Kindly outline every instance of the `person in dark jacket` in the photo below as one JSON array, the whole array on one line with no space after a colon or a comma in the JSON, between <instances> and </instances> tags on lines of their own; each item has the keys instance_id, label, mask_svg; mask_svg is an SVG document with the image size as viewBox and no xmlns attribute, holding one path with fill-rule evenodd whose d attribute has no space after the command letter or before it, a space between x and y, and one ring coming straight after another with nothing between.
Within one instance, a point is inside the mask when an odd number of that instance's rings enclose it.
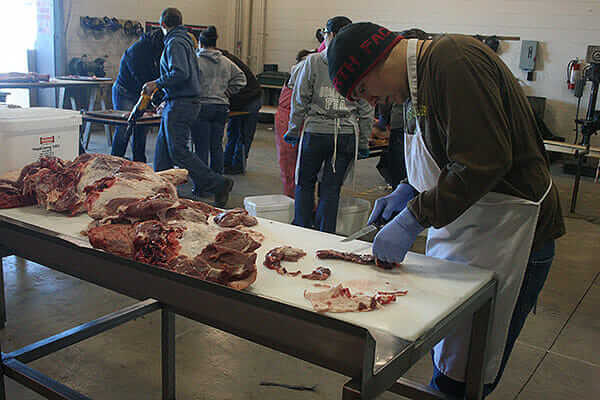
<instances>
[{"instance_id":1,"label":"person in dark jacket","mask_svg":"<svg viewBox=\"0 0 600 400\"><path fill-rule=\"evenodd\" d=\"M224 207L227 202L233 184L232 180L214 172L195 154L190 151L188 147L192 125L197 120L200 110L201 86L199 76L199 69L193 41L182 24L182 16L180 11L174 8L167 8L162 13L160 18L161 28L165 34L165 47L160 64L160 78L146 83L142 89L149 95L157 88L165 91L166 105L162 114L161 124L157 140L154 167L155 171L160 171L172 168L175 164L182 168L187 169L194 184L193 198L199 197L199 193L214 193L217 207Z\"/></svg>"},{"instance_id":2,"label":"person in dark jacket","mask_svg":"<svg viewBox=\"0 0 600 400\"><path fill-rule=\"evenodd\" d=\"M144 34L125 51L121 59L118 76L112 88L112 100L114 110L131 111L140 96L142 88L145 82L157 79L160 75L159 63L164 46L163 42L164 36L162 30L158 29L148 34ZM146 162L145 150L146 140L146 128L137 125L133 133L132 152L134 161ZM132 132L124 126L118 126L115 131L111 154L120 157L124 156Z\"/></svg>"},{"instance_id":3,"label":"person in dark jacket","mask_svg":"<svg viewBox=\"0 0 600 400\"><path fill-rule=\"evenodd\" d=\"M230 111L246 111L250 114L234 117L229 121L227 133L228 139L225 149L224 158L224 168L225 174L240 174L244 172L244 168L254 136L258 119L258 113L262 105L261 88L259 82L248 66L237 57L224 50L219 50L242 70L246 77L247 85L236 94L230 97Z\"/></svg>"}]
</instances>

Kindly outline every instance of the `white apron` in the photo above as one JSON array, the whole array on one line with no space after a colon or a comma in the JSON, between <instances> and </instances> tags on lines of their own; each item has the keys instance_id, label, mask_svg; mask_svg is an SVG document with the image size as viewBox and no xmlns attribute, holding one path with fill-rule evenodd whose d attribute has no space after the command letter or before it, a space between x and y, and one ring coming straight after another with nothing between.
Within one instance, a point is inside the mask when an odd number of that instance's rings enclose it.
<instances>
[{"instance_id":1,"label":"white apron","mask_svg":"<svg viewBox=\"0 0 600 400\"><path fill-rule=\"evenodd\" d=\"M452 223L440 229L429 228L426 250L427 255L446 260L463 263L493 271L498 282L496 301L484 377L486 383L492 383L498 373L507 337L509 325L523 279L531 249L541 203L552 187L551 180L547 190L539 201L535 202L500 193L490 192L468 209ZM440 169L426 147L417 118L414 135L405 130L405 153L409 183L421 193L436 187L440 174ZM471 329L470 325L460 327L434 347L434 362L440 371L454 380L464 382ZM413 115L417 115L419 108L417 93L417 58L416 51L417 39L408 41L407 56L408 80L410 87Z\"/></svg>"}]
</instances>

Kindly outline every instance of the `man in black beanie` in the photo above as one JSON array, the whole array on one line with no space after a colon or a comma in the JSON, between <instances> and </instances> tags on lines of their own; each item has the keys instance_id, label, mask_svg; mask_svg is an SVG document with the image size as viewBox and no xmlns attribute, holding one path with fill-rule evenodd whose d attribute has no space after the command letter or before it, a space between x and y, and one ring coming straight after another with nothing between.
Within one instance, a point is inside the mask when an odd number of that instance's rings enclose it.
<instances>
[{"instance_id":1,"label":"man in black beanie","mask_svg":"<svg viewBox=\"0 0 600 400\"><path fill-rule=\"evenodd\" d=\"M371 22L348 25L338 33L328 48L329 75L337 90L348 99L362 98L372 103L392 101L404 105L405 123L405 150L408 181L397 186L393 193L376 201L369 223L386 222L373 241L373 254L379 259L389 262L402 262L421 230L429 228L426 255L479 267L494 271L498 284L487 362L484 369L484 395L489 394L497 385L517 337L546 279L554 254L554 240L565 233L557 190L552 181L542 140L531 109L522 89L509 69L486 45L470 37L458 35L443 35L432 40L407 39ZM462 326L433 348L434 373L430 385L444 393L463 398L465 393L465 375L471 326Z\"/></svg>"}]
</instances>

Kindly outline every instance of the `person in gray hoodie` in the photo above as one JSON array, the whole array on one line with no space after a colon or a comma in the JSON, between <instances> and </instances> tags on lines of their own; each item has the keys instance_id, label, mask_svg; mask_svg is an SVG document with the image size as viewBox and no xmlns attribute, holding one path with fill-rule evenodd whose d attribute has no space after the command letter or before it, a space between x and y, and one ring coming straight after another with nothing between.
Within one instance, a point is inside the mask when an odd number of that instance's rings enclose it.
<instances>
[{"instance_id":1,"label":"person in gray hoodie","mask_svg":"<svg viewBox=\"0 0 600 400\"><path fill-rule=\"evenodd\" d=\"M162 30L165 35L165 48L160 61L160 76L157 80L144 83L143 91L147 94L152 94L156 88L161 89L165 92L166 100L166 105L163 111L156 147L154 170L159 171L169 169L176 165L187 170L194 184L193 198L200 197L199 193L214 193L216 206L224 208L233 185L233 181L214 172L195 154L188 150L188 144L192 126L198 117L200 110L200 97L202 92L199 75L199 69L193 41L182 24L182 15L180 11L174 8L166 8L161 14L160 21Z\"/></svg>"},{"instance_id":2,"label":"person in gray hoodie","mask_svg":"<svg viewBox=\"0 0 600 400\"><path fill-rule=\"evenodd\" d=\"M312 228L316 227L321 231L335 233L338 208L341 187L349 169L357 158L366 158L369 153L368 142L374 117L374 108L363 100L353 102L345 99L337 93L328 75L328 63L326 51L310 55L299 69L293 88L290 117L287 132L283 139L290 144L300 143L299 154L296 170L295 209L294 225ZM343 27L352 23L347 17L334 17L329 20L324 31L326 42L330 43L336 33ZM313 216L315 184L320 171L322 175L319 185L319 200L314 221Z\"/></svg>"},{"instance_id":3,"label":"person in gray hoodie","mask_svg":"<svg viewBox=\"0 0 600 400\"><path fill-rule=\"evenodd\" d=\"M192 138L194 142L196 154L207 164L210 152L210 169L222 175L224 167L224 161L222 141L229 108L229 97L238 92L246 85L246 78L243 72L231 61L227 58L216 48L217 32L215 26L211 26L200 34L199 40L200 48L197 54L200 75L201 91L200 101L201 105L199 116L192 129Z\"/></svg>"}]
</instances>

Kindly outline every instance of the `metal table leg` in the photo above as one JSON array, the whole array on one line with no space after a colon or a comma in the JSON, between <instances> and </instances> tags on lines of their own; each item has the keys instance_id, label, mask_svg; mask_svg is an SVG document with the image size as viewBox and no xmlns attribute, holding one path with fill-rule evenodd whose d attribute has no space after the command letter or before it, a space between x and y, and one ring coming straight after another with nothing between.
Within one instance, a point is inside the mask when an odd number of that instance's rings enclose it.
<instances>
[{"instance_id":1,"label":"metal table leg","mask_svg":"<svg viewBox=\"0 0 600 400\"><path fill-rule=\"evenodd\" d=\"M89 102L88 107L88 111L93 111L96 99L98 92L98 87L94 86L91 87ZM85 125L84 133L84 137L85 149L87 150L88 146L89 146L91 126L91 122L87 122Z\"/></svg>"},{"instance_id":2,"label":"metal table leg","mask_svg":"<svg viewBox=\"0 0 600 400\"><path fill-rule=\"evenodd\" d=\"M58 90L59 95L58 96L58 101L57 108L62 108L64 107L64 103L66 88L64 87L59 87Z\"/></svg>"},{"instance_id":3,"label":"metal table leg","mask_svg":"<svg viewBox=\"0 0 600 400\"><path fill-rule=\"evenodd\" d=\"M112 136L111 129L109 125L105 124L104 126L105 134L107 141L108 147L112 147ZM100 103L100 109L104 111L105 109L106 111L106 104L103 96L101 96Z\"/></svg>"},{"instance_id":4,"label":"metal table leg","mask_svg":"<svg viewBox=\"0 0 600 400\"><path fill-rule=\"evenodd\" d=\"M5 386L4 379L4 366L0 364L0 400L5 400L6 398ZM0 357L2 357L1 344L0 342ZM2 362L3 364L3 359Z\"/></svg>"},{"instance_id":5,"label":"metal table leg","mask_svg":"<svg viewBox=\"0 0 600 400\"><path fill-rule=\"evenodd\" d=\"M161 340L162 362L162 400L175 400L175 314L167 308L163 308L161 312Z\"/></svg>"},{"instance_id":6,"label":"metal table leg","mask_svg":"<svg viewBox=\"0 0 600 400\"><path fill-rule=\"evenodd\" d=\"M342 400L361 400L360 382L355 379L352 379L343 386L342 393Z\"/></svg>"},{"instance_id":7,"label":"metal table leg","mask_svg":"<svg viewBox=\"0 0 600 400\"><path fill-rule=\"evenodd\" d=\"M494 299L492 298L485 303L480 309L473 314L471 335L469 353L467 362L465 395L465 399L470 400L482 400L485 375L485 366L487 359L489 336L491 329L493 313Z\"/></svg>"},{"instance_id":8,"label":"metal table leg","mask_svg":"<svg viewBox=\"0 0 600 400\"><path fill-rule=\"evenodd\" d=\"M0 258L0 328L4 328L6 323L6 311L5 292L4 279L3 262L3 258Z\"/></svg>"},{"instance_id":9,"label":"metal table leg","mask_svg":"<svg viewBox=\"0 0 600 400\"><path fill-rule=\"evenodd\" d=\"M5 289L4 282L4 278L3 261L4 257L9 256L11 253L5 249L0 246L0 328L4 328L7 320L6 315Z\"/></svg>"}]
</instances>

